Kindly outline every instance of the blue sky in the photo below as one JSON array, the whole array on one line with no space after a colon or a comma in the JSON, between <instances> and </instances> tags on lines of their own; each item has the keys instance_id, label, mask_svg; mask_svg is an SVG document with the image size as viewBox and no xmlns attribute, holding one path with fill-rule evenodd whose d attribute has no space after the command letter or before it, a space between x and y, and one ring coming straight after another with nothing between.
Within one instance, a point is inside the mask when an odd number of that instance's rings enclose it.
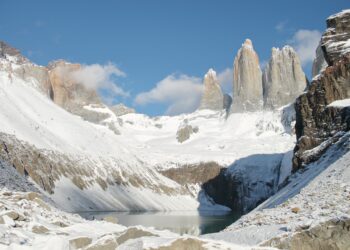
<instances>
[{"instance_id":1,"label":"blue sky","mask_svg":"<svg viewBox=\"0 0 350 250\"><path fill-rule=\"evenodd\" d=\"M108 102L123 102L130 106L134 106L138 111L153 115L167 113L172 114L190 111L198 100L191 96L198 96L198 87L203 76L210 67L214 68L221 77L225 91L230 91L230 74L235 54L246 38L250 37L263 65L269 59L271 48L290 44L301 51L306 73L310 77L310 56L307 51L325 28L325 20L329 15L350 7L349 0L312 0L230 1L183 0L173 1L93 1L33 1L1 0L0 5L0 39L21 50L23 54L38 64L45 65L50 61L60 58L88 65L99 64L102 73L108 71L104 79L118 86L119 91L111 93L110 87L102 90ZM120 70L123 74L113 74L116 70Z\"/></svg>"}]
</instances>

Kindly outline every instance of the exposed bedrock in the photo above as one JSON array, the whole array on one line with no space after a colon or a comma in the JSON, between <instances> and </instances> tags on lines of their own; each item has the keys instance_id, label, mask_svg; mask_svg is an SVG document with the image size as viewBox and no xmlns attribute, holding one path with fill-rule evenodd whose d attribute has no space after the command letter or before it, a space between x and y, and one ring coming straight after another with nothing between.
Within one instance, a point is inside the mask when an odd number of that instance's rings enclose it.
<instances>
[{"instance_id":1,"label":"exposed bedrock","mask_svg":"<svg viewBox=\"0 0 350 250\"><path fill-rule=\"evenodd\" d=\"M259 64L259 60L258 56L253 47L253 45L250 39L246 39L244 43L238 52L236 56L234 61L233 80L233 101L231 109L231 113L232 112L257 111L262 109L263 103L262 75L262 73Z\"/></svg>"},{"instance_id":2,"label":"exposed bedrock","mask_svg":"<svg viewBox=\"0 0 350 250\"><path fill-rule=\"evenodd\" d=\"M331 145L331 141L337 140L336 134L340 131L345 131L349 130L350 118L350 108L345 106L335 106L330 104L335 101L350 98L350 11L347 10L331 16L327 20L327 29L321 39L320 45L323 51L323 55L329 66L324 69L318 77L314 78L307 91L307 92L298 97L295 104L296 114L296 127L297 143L294 150L293 169L295 171L304 166L303 165L315 160ZM311 150L318 146L316 154L312 154ZM328 140L328 143L324 142Z\"/></svg>"},{"instance_id":3,"label":"exposed bedrock","mask_svg":"<svg viewBox=\"0 0 350 250\"><path fill-rule=\"evenodd\" d=\"M263 73L263 89L264 107L268 109L275 109L288 104L294 102L296 97L298 97L305 89L307 85L307 80L301 66L299 58L291 46L284 46L281 50L277 48L272 48L271 58Z\"/></svg>"},{"instance_id":4,"label":"exposed bedrock","mask_svg":"<svg viewBox=\"0 0 350 250\"><path fill-rule=\"evenodd\" d=\"M220 84L219 83L217 78L216 73L213 69L209 69L207 73L205 74L204 79L204 87L199 109L223 110L224 101L223 99L224 99Z\"/></svg>"},{"instance_id":5,"label":"exposed bedrock","mask_svg":"<svg viewBox=\"0 0 350 250\"><path fill-rule=\"evenodd\" d=\"M338 61L340 57L346 53L350 52L350 10L346 10L331 16L327 20L327 28L321 39L321 46L324 53L324 56L328 64L328 65L332 65Z\"/></svg>"},{"instance_id":6,"label":"exposed bedrock","mask_svg":"<svg viewBox=\"0 0 350 250\"><path fill-rule=\"evenodd\" d=\"M305 164L317 159L309 159L304 156L306 151L314 148L340 131L345 131L349 130L350 123L350 109L347 107L337 107L329 106L333 101L350 98L350 53L331 66L327 67L325 71L317 78L313 80L307 92L298 97L295 104L296 114L296 123L295 128L298 141L294 150L293 167L294 171L300 168Z\"/></svg>"}]
</instances>

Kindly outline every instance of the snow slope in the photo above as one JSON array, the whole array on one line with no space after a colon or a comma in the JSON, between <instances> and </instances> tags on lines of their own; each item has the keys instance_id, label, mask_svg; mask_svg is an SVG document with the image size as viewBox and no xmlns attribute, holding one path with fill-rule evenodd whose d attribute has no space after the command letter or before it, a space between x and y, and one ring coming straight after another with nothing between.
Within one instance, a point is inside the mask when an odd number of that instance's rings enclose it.
<instances>
[{"instance_id":1,"label":"snow slope","mask_svg":"<svg viewBox=\"0 0 350 250\"><path fill-rule=\"evenodd\" d=\"M326 221L334 219L350 218L350 132L342 134L338 142L331 146L323 156L317 161L310 164L304 169L291 176L288 184L282 189L259 206L254 210L241 218L222 232L215 234L204 236L212 239L229 241L237 244L250 245L255 245L263 242L276 236L292 237L295 232L301 229L307 229Z\"/></svg>"},{"instance_id":2,"label":"snow slope","mask_svg":"<svg viewBox=\"0 0 350 250\"><path fill-rule=\"evenodd\" d=\"M295 140L294 135L286 134L286 129L281 122L282 118L282 110L276 111L266 111L250 113L237 113L231 114L227 119L225 111L200 110L193 113L170 117L171 116L164 116L152 118L141 114L129 114L119 117L118 128L121 133L120 137L129 148L135 148L138 152L138 156L144 161L158 169L164 169L178 167L187 164L197 164L201 162L215 161L222 166L228 166L238 159L254 154L284 153L292 149ZM178 142L176 138L176 132L185 120L188 124L198 128L198 132L192 134L188 140L182 143Z\"/></svg>"},{"instance_id":3,"label":"snow slope","mask_svg":"<svg viewBox=\"0 0 350 250\"><path fill-rule=\"evenodd\" d=\"M199 205L197 198L182 192L180 185L168 179L140 160L135 152L123 146L123 142L112 131L105 127L84 121L79 117L71 114L56 105L36 89L35 82L28 83L14 76L10 79L7 73L0 71L0 131L7 134L13 135L18 139L31 144L38 149L65 155L77 162L82 161L91 173L92 178L98 175L106 176L109 171L123 172L125 179L130 175L135 175L149 182L149 187L137 188L130 186L119 187L113 184L106 191L95 185L83 190L78 189L71 181L62 177L56 184L56 188L52 198L66 210L111 209L129 210L133 208L155 210L190 210L197 209ZM174 190L173 195L168 195L156 189L162 185ZM66 201L75 197L75 204Z\"/></svg>"}]
</instances>

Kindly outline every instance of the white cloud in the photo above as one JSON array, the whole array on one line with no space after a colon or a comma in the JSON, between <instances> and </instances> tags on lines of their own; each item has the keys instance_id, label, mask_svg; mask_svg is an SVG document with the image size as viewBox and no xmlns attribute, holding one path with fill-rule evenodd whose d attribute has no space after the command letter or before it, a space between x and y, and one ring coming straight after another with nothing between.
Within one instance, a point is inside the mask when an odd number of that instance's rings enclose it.
<instances>
[{"instance_id":1,"label":"white cloud","mask_svg":"<svg viewBox=\"0 0 350 250\"><path fill-rule=\"evenodd\" d=\"M290 41L298 54L300 58L302 65L306 66L305 65L312 62L315 56L315 52L321 38L321 32L317 30L311 30L301 29L296 32L293 37L291 41Z\"/></svg>"},{"instance_id":2,"label":"white cloud","mask_svg":"<svg viewBox=\"0 0 350 250\"><path fill-rule=\"evenodd\" d=\"M175 75L173 74L168 76L156 84L154 88L149 91L138 94L134 100L135 104L140 105L145 105L153 103L161 103L167 105L167 109L165 113L169 115L174 115L178 114L191 112L198 108L202 92L202 81L200 78L183 75Z\"/></svg>"},{"instance_id":3,"label":"white cloud","mask_svg":"<svg viewBox=\"0 0 350 250\"><path fill-rule=\"evenodd\" d=\"M233 69L231 68L226 68L226 69L218 73L217 76L219 82L221 86L224 93L232 94L233 76Z\"/></svg>"},{"instance_id":4,"label":"white cloud","mask_svg":"<svg viewBox=\"0 0 350 250\"><path fill-rule=\"evenodd\" d=\"M127 75L112 63L109 63L105 65L94 64L90 65L84 65L78 70L71 73L71 77L76 81L84 85L86 88L96 90L108 90L112 96L120 96L125 97L129 96L129 93L123 90L116 82L116 78L120 77L124 77Z\"/></svg>"}]
</instances>

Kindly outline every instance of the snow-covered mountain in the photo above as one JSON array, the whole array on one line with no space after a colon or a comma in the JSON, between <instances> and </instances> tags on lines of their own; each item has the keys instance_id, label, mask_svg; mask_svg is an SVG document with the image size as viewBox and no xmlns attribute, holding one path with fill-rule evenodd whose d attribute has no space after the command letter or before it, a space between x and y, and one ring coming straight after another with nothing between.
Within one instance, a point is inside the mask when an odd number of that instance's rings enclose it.
<instances>
[{"instance_id":1,"label":"snow-covered mountain","mask_svg":"<svg viewBox=\"0 0 350 250\"><path fill-rule=\"evenodd\" d=\"M270 110L263 110L263 88L258 59L249 39L245 42L236 61L246 63L241 57L252 56L254 85L249 86L243 81L238 81L243 95L233 95L233 106L252 86L259 93L235 111L200 109L193 113L174 116L149 117L122 106L110 107L102 103L94 91L83 86L72 74L80 69L81 65L58 61L45 67L33 64L16 50L0 42L0 170L3 175L0 184L3 190L0 194L0 244L12 247L23 245L34 248L42 248L44 244L62 249L66 248L103 249L107 244L122 249L158 248L167 247L180 249L188 244L197 248L262 249L273 247L284 249L349 249L350 185L349 169L350 89L350 65L348 25L350 19L349 10L330 17L327 22L328 28L321 40L320 45L328 66L319 73L293 104ZM105 222L87 222L79 217L61 212L51 205L56 205L69 211L104 210L165 210L230 209L247 214L224 231L201 237L189 237L143 228L127 228ZM212 81L207 82L207 91L215 83L215 109L224 99L211 71ZM235 66L236 79L250 71L249 67L244 64ZM211 94L206 92L206 103L211 103ZM35 193L23 193L19 191L42 192L42 197ZM250 110L250 103L255 112L240 112Z\"/></svg>"},{"instance_id":2,"label":"snow-covered mountain","mask_svg":"<svg viewBox=\"0 0 350 250\"><path fill-rule=\"evenodd\" d=\"M84 94L84 89L74 86L79 84L69 79L67 75L60 76L58 72L68 72L75 69L79 69L79 65L65 63L61 61L50 65L48 69L31 63L27 60L20 60L20 53L12 56L5 53L1 59L0 86L1 156L11 164L21 173L28 176L56 202L65 209L76 211L96 209L111 210L197 210L202 204L207 209L208 202L199 197L202 182L195 182L184 185L165 177L160 171L215 161L220 167L226 167L237 159L256 153L264 154L275 153L282 154L291 150L294 143L294 136L291 132L287 109L249 113L234 113L227 118L225 111L200 110L194 113L170 117L165 116L152 118L141 114L131 113L119 116L109 107L101 103L91 94ZM180 142L178 135L184 124L195 128L190 135ZM39 75L32 74L34 68L45 72ZM45 71L48 75L50 83L46 83Z\"/></svg>"}]
</instances>

